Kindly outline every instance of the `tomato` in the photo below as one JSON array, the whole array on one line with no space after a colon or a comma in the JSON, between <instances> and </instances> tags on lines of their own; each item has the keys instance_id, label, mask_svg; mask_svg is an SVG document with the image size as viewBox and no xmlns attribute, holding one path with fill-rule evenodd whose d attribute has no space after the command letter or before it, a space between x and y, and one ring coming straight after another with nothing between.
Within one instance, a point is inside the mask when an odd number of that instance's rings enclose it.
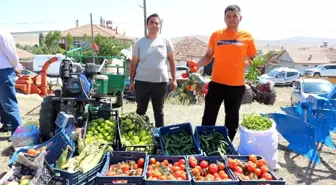
<instances>
[{"instance_id":1,"label":"tomato","mask_svg":"<svg viewBox=\"0 0 336 185\"><path fill-rule=\"evenodd\" d=\"M143 168L144 166L144 162L145 162L144 158L139 158L141 159L138 159L137 163L138 167Z\"/></svg>"},{"instance_id":2,"label":"tomato","mask_svg":"<svg viewBox=\"0 0 336 185\"><path fill-rule=\"evenodd\" d=\"M153 171L151 170L146 172L147 177L149 177L153 175Z\"/></svg>"},{"instance_id":3,"label":"tomato","mask_svg":"<svg viewBox=\"0 0 336 185\"><path fill-rule=\"evenodd\" d=\"M213 174L218 172L218 166L215 164L213 163L209 165L209 169L210 173L212 173Z\"/></svg>"},{"instance_id":4,"label":"tomato","mask_svg":"<svg viewBox=\"0 0 336 185\"><path fill-rule=\"evenodd\" d=\"M127 165L126 165L122 167L123 172L124 171L127 171L131 168Z\"/></svg>"},{"instance_id":5,"label":"tomato","mask_svg":"<svg viewBox=\"0 0 336 185\"><path fill-rule=\"evenodd\" d=\"M208 174L205 176L205 180L209 181L213 181L214 180L214 176L210 174Z\"/></svg>"},{"instance_id":6,"label":"tomato","mask_svg":"<svg viewBox=\"0 0 336 185\"><path fill-rule=\"evenodd\" d=\"M179 166L173 166L172 169L173 172L180 171L181 170Z\"/></svg>"},{"instance_id":7,"label":"tomato","mask_svg":"<svg viewBox=\"0 0 336 185\"><path fill-rule=\"evenodd\" d=\"M238 164L239 163L235 160L230 158L228 160L228 164L229 168L234 169Z\"/></svg>"},{"instance_id":8,"label":"tomato","mask_svg":"<svg viewBox=\"0 0 336 185\"><path fill-rule=\"evenodd\" d=\"M196 177L199 176L200 176L201 172L196 168L194 168L191 170L191 174Z\"/></svg>"},{"instance_id":9,"label":"tomato","mask_svg":"<svg viewBox=\"0 0 336 185\"><path fill-rule=\"evenodd\" d=\"M218 169L220 171L225 169L225 167L224 163L220 162L217 163Z\"/></svg>"},{"instance_id":10,"label":"tomato","mask_svg":"<svg viewBox=\"0 0 336 185\"><path fill-rule=\"evenodd\" d=\"M186 73L182 73L182 78L188 78L189 75Z\"/></svg>"},{"instance_id":11,"label":"tomato","mask_svg":"<svg viewBox=\"0 0 336 185\"><path fill-rule=\"evenodd\" d=\"M115 176L115 172L111 171L108 171L106 174L106 176Z\"/></svg>"},{"instance_id":12,"label":"tomato","mask_svg":"<svg viewBox=\"0 0 336 185\"><path fill-rule=\"evenodd\" d=\"M262 173L260 169L259 168L255 168L253 172L259 177L261 177Z\"/></svg>"},{"instance_id":13,"label":"tomato","mask_svg":"<svg viewBox=\"0 0 336 185\"><path fill-rule=\"evenodd\" d=\"M208 167L209 163L207 161L203 160L202 160L200 164L201 168L203 168L203 169Z\"/></svg>"},{"instance_id":14,"label":"tomato","mask_svg":"<svg viewBox=\"0 0 336 185\"><path fill-rule=\"evenodd\" d=\"M155 164L156 163L156 159L152 157L151 159L150 157L149 163L151 164Z\"/></svg>"},{"instance_id":15,"label":"tomato","mask_svg":"<svg viewBox=\"0 0 336 185\"><path fill-rule=\"evenodd\" d=\"M239 166L237 166L232 170L235 172L242 174L243 173L243 169Z\"/></svg>"},{"instance_id":16,"label":"tomato","mask_svg":"<svg viewBox=\"0 0 336 185\"><path fill-rule=\"evenodd\" d=\"M190 157L188 160L188 162L190 166L190 167L195 168L197 165L197 161L195 157Z\"/></svg>"},{"instance_id":17,"label":"tomato","mask_svg":"<svg viewBox=\"0 0 336 185\"><path fill-rule=\"evenodd\" d=\"M251 172L252 172L256 169L254 165L253 166L254 163L250 161L248 161L247 164L247 170Z\"/></svg>"},{"instance_id":18,"label":"tomato","mask_svg":"<svg viewBox=\"0 0 336 185\"><path fill-rule=\"evenodd\" d=\"M183 159L181 159L178 161L179 165L185 165L186 163L187 162Z\"/></svg>"},{"instance_id":19,"label":"tomato","mask_svg":"<svg viewBox=\"0 0 336 185\"><path fill-rule=\"evenodd\" d=\"M176 178L181 177L182 174L181 171L175 171L174 174L175 179Z\"/></svg>"},{"instance_id":20,"label":"tomato","mask_svg":"<svg viewBox=\"0 0 336 185\"><path fill-rule=\"evenodd\" d=\"M192 59L187 62L189 67L189 68L196 67L197 66L197 62L194 60Z\"/></svg>"},{"instance_id":21,"label":"tomato","mask_svg":"<svg viewBox=\"0 0 336 185\"><path fill-rule=\"evenodd\" d=\"M253 162L254 163L258 162L257 161L257 159L256 155L251 154L250 156L249 154L249 161Z\"/></svg>"},{"instance_id":22,"label":"tomato","mask_svg":"<svg viewBox=\"0 0 336 185\"><path fill-rule=\"evenodd\" d=\"M239 177L243 180L249 180L251 179L247 176L243 175Z\"/></svg>"},{"instance_id":23,"label":"tomato","mask_svg":"<svg viewBox=\"0 0 336 185\"><path fill-rule=\"evenodd\" d=\"M220 178L218 174L219 173L215 173L211 174L213 175L215 179Z\"/></svg>"},{"instance_id":24,"label":"tomato","mask_svg":"<svg viewBox=\"0 0 336 185\"><path fill-rule=\"evenodd\" d=\"M260 159L259 161L258 159L256 163L258 167L260 167L264 165L267 166L267 163L265 159Z\"/></svg>"},{"instance_id":25,"label":"tomato","mask_svg":"<svg viewBox=\"0 0 336 185\"><path fill-rule=\"evenodd\" d=\"M154 171L153 174L153 176L159 179L161 176L162 175L161 172L157 171Z\"/></svg>"},{"instance_id":26,"label":"tomato","mask_svg":"<svg viewBox=\"0 0 336 185\"><path fill-rule=\"evenodd\" d=\"M180 164L180 169L184 171L185 171L186 167L185 163L184 165L183 163L181 166Z\"/></svg>"},{"instance_id":27,"label":"tomato","mask_svg":"<svg viewBox=\"0 0 336 185\"><path fill-rule=\"evenodd\" d=\"M179 164L180 163L176 162L175 161L174 166L179 166Z\"/></svg>"},{"instance_id":28,"label":"tomato","mask_svg":"<svg viewBox=\"0 0 336 185\"><path fill-rule=\"evenodd\" d=\"M222 180L227 179L228 179L228 175L223 171L219 171L218 174L219 176Z\"/></svg>"},{"instance_id":29,"label":"tomato","mask_svg":"<svg viewBox=\"0 0 336 185\"><path fill-rule=\"evenodd\" d=\"M242 175L241 173L235 172L234 171L234 175L238 177Z\"/></svg>"},{"instance_id":30,"label":"tomato","mask_svg":"<svg viewBox=\"0 0 336 185\"><path fill-rule=\"evenodd\" d=\"M196 70L198 70L196 66L194 67L192 67L189 69L191 73L194 73L198 71Z\"/></svg>"},{"instance_id":31,"label":"tomato","mask_svg":"<svg viewBox=\"0 0 336 185\"><path fill-rule=\"evenodd\" d=\"M273 180L273 179L270 173L265 173L262 175L262 179L263 178L267 180Z\"/></svg>"},{"instance_id":32,"label":"tomato","mask_svg":"<svg viewBox=\"0 0 336 185\"><path fill-rule=\"evenodd\" d=\"M164 165L166 166L170 165L169 164L168 160L164 159L166 160L163 160Z\"/></svg>"},{"instance_id":33,"label":"tomato","mask_svg":"<svg viewBox=\"0 0 336 185\"><path fill-rule=\"evenodd\" d=\"M267 166L264 165L260 167L261 172L262 174L270 172L269 171L269 170Z\"/></svg>"}]
</instances>

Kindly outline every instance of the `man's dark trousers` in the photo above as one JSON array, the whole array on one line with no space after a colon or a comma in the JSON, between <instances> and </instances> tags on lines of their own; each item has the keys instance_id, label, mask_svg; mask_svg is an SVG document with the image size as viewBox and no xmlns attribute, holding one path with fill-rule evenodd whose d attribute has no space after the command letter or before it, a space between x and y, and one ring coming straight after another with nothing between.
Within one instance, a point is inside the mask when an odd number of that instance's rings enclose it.
<instances>
[{"instance_id":1,"label":"man's dark trousers","mask_svg":"<svg viewBox=\"0 0 336 185\"><path fill-rule=\"evenodd\" d=\"M225 116L225 125L228 130L229 139L230 138L232 142L236 134L239 123L239 111L241 104L241 102L245 92L245 86L230 86L213 82L214 81L210 81L208 88L208 92L205 98L205 107L202 122L202 126L215 126L219 110L222 103L224 100Z\"/></svg>"},{"instance_id":2,"label":"man's dark trousers","mask_svg":"<svg viewBox=\"0 0 336 185\"><path fill-rule=\"evenodd\" d=\"M164 112L163 114L164 103L167 91L167 82L156 83L140 81L136 80L135 83L136 100L137 104L137 111L136 109L137 114L141 115L145 115L147 111L149 102L151 99L153 108L155 123L155 127L160 127L164 126Z\"/></svg>"},{"instance_id":3,"label":"man's dark trousers","mask_svg":"<svg viewBox=\"0 0 336 185\"><path fill-rule=\"evenodd\" d=\"M3 128L8 130L14 132L18 126L22 124L21 122L21 118L19 110L18 102L16 97L15 82L16 75L14 69L12 68L7 68L5 69L0 69L0 111L1 123L3 123Z\"/></svg>"}]
</instances>

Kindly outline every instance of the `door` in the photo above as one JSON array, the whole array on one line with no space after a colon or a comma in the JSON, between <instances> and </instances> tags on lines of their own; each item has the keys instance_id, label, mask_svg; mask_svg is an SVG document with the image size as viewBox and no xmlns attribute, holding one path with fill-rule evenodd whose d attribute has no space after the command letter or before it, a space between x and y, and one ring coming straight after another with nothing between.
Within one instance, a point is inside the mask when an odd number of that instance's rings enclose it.
<instances>
[{"instance_id":1,"label":"door","mask_svg":"<svg viewBox=\"0 0 336 185\"><path fill-rule=\"evenodd\" d=\"M330 74L331 68L332 67L328 65L326 66L325 66L321 69L320 74L321 72L321 76L330 76L331 72Z\"/></svg>"},{"instance_id":2,"label":"door","mask_svg":"<svg viewBox=\"0 0 336 185\"><path fill-rule=\"evenodd\" d=\"M284 71L280 71L282 72L277 73L274 80L275 84L285 84L285 77L286 75Z\"/></svg>"},{"instance_id":3,"label":"door","mask_svg":"<svg viewBox=\"0 0 336 185\"><path fill-rule=\"evenodd\" d=\"M285 83L289 85L293 83L292 82L296 80L298 76L298 72L286 72L286 74Z\"/></svg>"},{"instance_id":4,"label":"door","mask_svg":"<svg viewBox=\"0 0 336 185\"><path fill-rule=\"evenodd\" d=\"M294 84L291 98L292 100L291 104L292 103L294 105L300 102L301 96L301 83L297 81L295 81Z\"/></svg>"},{"instance_id":5,"label":"door","mask_svg":"<svg viewBox=\"0 0 336 185\"><path fill-rule=\"evenodd\" d=\"M335 77L336 75L336 65L330 65L329 67L330 69L328 71L328 76L331 76Z\"/></svg>"}]
</instances>

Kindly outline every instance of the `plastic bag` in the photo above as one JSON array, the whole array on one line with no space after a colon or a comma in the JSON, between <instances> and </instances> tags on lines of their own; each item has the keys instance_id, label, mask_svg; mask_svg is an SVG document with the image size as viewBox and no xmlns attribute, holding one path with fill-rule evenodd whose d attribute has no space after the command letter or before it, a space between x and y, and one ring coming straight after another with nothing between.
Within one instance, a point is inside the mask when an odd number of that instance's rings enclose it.
<instances>
[{"instance_id":1,"label":"plastic bag","mask_svg":"<svg viewBox=\"0 0 336 185\"><path fill-rule=\"evenodd\" d=\"M238 152L242 155L248 155L253 154L262 156L267 162L268 163L268 167L273 170L278 168L279 167L278 162L278 136L275 122L273 122L272 126L269 130L263 131L257 131L249 130L241 125L240 126L239 128L240 132L240 143L238 148Z\"/></svg>"},{"instance_id":2,"label":"plastic bag","mask_svg":"<svg viewBox=\"0 0 336 185\"><path fill-rule=\"evenodd\" d=\"M14 148L18 148L36 145L39 144L40 138L40 132L37 126L33 125L30 125L26 126L19 126L15 131L13 134L12 139L12 144Z\"/></svg>"},{"instance_id":3,"label":"plastic bag","mask_svg":"<svg viewBox=\"0 0 336 185\"><path fill-rule=\"evenodd\" d=\"M53 173L51 173L51 169L47 169L45 163L45 161L46 151L42 151L37 157L33 157L23 153L19 153L17 158L15 162L9 172L0 180L0 184L5 184L13 180L17 181L16 182L20 181L21 177L24 176L33 176L33 178L29 181L29 185L44 185L48 183L52 177Z\"/></svg>"}]
</instances>

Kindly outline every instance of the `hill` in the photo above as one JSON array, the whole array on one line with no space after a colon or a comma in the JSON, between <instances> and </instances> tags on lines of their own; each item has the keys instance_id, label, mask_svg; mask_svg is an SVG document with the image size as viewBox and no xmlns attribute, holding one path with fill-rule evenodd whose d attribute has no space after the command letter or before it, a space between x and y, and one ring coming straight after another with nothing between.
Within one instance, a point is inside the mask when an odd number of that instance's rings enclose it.
<instances>
[{"instance_id":1,"label":"hill","mask_svg":"<svg viewBox=\"0 0 336 185\"><path fill-rule=\"evenodd\" d=\"M319 47L324 42L328 42L328 46L336 46L336 39L326 38L312 37L308 37L296 36L298 37L294 37L278 40L262 40L256 39L256 44L259 49L281 49L281 47L285 48L286 49L291 49L304 47L308 48ZM208 44L209 36L199 35L188 35L190 36L177 37L171 38L172 42L177 42L185 38L186 37L195 37Z\"/></svg>"}]
</instances>

